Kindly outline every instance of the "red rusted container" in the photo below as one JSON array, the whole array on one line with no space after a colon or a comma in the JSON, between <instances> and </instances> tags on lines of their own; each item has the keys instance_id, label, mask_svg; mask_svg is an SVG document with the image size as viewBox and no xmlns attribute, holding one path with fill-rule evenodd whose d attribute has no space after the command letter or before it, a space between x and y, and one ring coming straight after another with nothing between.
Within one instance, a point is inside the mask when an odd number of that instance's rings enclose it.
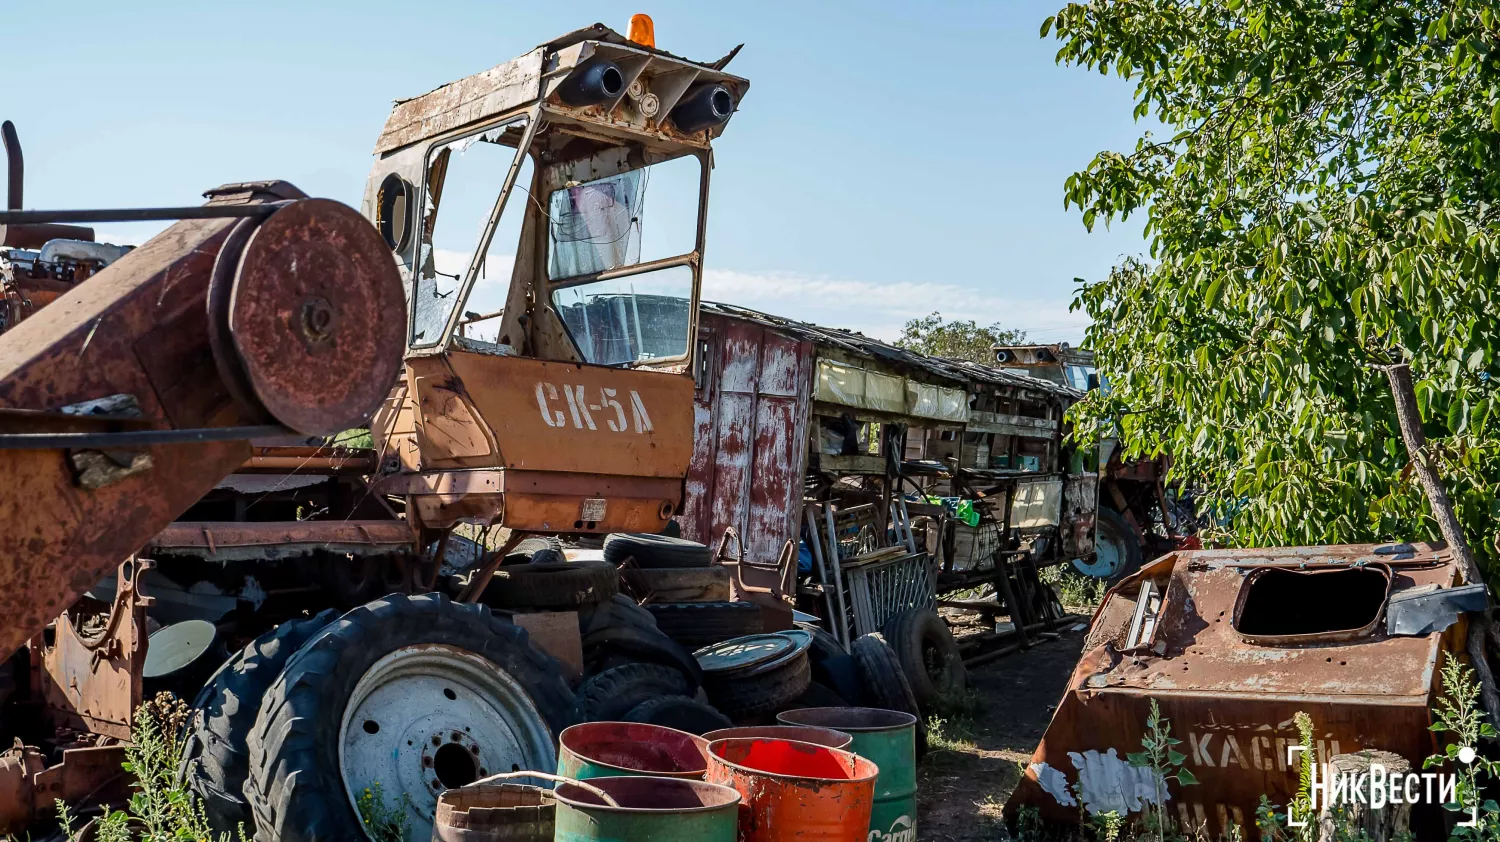
<instances>
[{"instance_id":1,"label":"red rusted container","mask_svg":"<svg viewBox=\"0 0 1500 842\"><path fill-rule=\"evenodd\" d=\"M634 775L702 779L706 770L708 741L695 735L669 728L649 724L605 721L578 724L565 729L560 736L558 774L575 780Z\"/></svg>"},{"instance_id":2,"label":"red rusted container","mask_svg":"<svg viewBox=\"0 0 1500 842\"><path fill-rule=\"evenodd\" d=\"M709 747L708 782L734 787L743 798L739 819L739 842L770 842L789 839L801 842L864 842L868 832L878 767L870 761L849 752L792 740L755 738L732 738L713 741Z\"/></svg>"},{"instance_id":3,"label":"red rusted container","mask_svg":"<svg viewBox=\"0 0 1500 842\"><path fill-rule=\"evenodd\" d=\"M854 739L850 734L829 728L795 726L791 725L737 727L711 731L701 736L710 743L721 739L742 738L757 738L782 739L810 743L836 749L847 749Z\"/></svg>"}]
</instances>

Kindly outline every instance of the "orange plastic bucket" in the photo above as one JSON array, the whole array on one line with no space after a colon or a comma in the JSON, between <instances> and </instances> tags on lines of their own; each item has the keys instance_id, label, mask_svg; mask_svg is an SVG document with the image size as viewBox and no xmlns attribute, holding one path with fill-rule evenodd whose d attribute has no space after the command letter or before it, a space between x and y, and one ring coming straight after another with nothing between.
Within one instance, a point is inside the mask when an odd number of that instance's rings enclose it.
<instances>
[{"instance_id":1,"label":"orange plastic bucket","mask_svg":"<svg viewBox=\"0 0 1500 842\"><path fill-rule=\"evenodd\" d=\"M791 740L762 738L727 738L710 743L707 782L734 787L742 797L739 819L739 842L771 842L776 839L803 842L864 842L868 833L878 767L867 759L846 751Z\"/></svg>"}]
</instances>

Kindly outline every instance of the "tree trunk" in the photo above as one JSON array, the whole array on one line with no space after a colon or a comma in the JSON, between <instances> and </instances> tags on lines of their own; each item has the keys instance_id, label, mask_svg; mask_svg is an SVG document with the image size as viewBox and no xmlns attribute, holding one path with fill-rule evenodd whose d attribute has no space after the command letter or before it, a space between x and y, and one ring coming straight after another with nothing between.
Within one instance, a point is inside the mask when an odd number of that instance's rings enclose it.
<instances>
[{"instance_id":1,"label":"tree trunk","mask_svg":"<svg viewBox=\"0 0 1500 842\"><path fill-rule=\"evenodd\" d=\"M1411 803L1387 803L1380 809L1372 809L1368 801L1369 781L1367 777L1363 782L1367 801L1362 803L1351 797L1332 806L1323 794L1318 823L1318 842L1339 842L1350 838L1366 839L1370 842L1393 842L1409 832ZM1404 776L1412 771L1409 762L1399 755L1384 751L1367 750L1356 753L1336 755L1328 762L1327 770L1330 784L1334 776L1345 776L1346 780L1357 780L1377 764L1384 768L1387 780L1394 775Z\"/></svg>"},{"instance_id":2,"label":"tree trunk","mask_svg":"<svg viewBox=\"0 0 1500 842\"><path fill-rule=\"evenodd\" d=\"M1445 485L1428 453L1409 366L1404 363L1382 367L1388 377L1399 426L1416 476L1428 501L1443 537L1462 567L1466 583L1484 583L1484 578L1457 518ZM1481 685L1481 702L1492 723L1500 723L1500 697L1487 655L1486 642L1491 623L1488 609L1470 617L1466 648Z\"/></svg>"}]
</instances>

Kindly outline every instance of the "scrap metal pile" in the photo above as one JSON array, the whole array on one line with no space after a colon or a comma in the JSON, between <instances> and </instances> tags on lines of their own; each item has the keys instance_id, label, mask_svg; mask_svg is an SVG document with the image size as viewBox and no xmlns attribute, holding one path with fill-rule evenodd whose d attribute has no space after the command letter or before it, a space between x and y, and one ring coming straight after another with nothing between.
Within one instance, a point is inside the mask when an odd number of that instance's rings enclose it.
<instances>
[{"instance_id":1,"label":"scrap metal pile","mask_svg":"<svg viewBox=\"0 0 1500 842\"><path fill-rule=\"evenodd\" d=\"M162 691L192 702L179 775L216 830L275 840L360 838L363 794L384 788L418 837L439 820L441 795L500 773L558 768L558 737L580 722L621 721L697 732L769 723L791 710L869 704L899 712L910 735L926 710L962 689L961 664L933 655L932 592L917 589L858 632L797 613L796 541L786 541L782 565L756 566L730 528L710 546L674 536L695 449L696 334L712 148L750 86L724 70L739 48L713 63L690 61L657 49L648 19L627 38L599 24L555 39L510 62L396 104L378 141L361 213L277 181L222 186L197 207L22 211L20 140L7 122L11 198L0 219L0 506L9 527L0 540L0 741L16 746L0 756L0 833L55 834L54 803L67 802L84 821L127 798L133 782L122 764L140 705ZM641 237L646 187L679 187L698 214L664 254ZM138 248L102 245L77 223L179 220ZM471 308L495 243L516 253L500 306Z\"/></svg>"}]
</instances>

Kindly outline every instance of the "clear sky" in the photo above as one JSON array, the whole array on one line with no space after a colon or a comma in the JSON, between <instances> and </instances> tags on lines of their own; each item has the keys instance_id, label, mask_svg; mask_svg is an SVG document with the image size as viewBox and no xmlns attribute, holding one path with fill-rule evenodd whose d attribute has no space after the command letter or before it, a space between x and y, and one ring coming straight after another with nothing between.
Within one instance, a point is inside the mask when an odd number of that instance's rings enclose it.
<instances>
[{"instance_id":1,"label":"clear sky","mask_svg":"<svg viewBox=\"0 0 1500 842\"><path fill-rule=\"evenodd\" d=\"M27 153L27 207L103 207L198 203L201 190L228 182L281 177L314 194L359 205L375 139L394 101L513 58L543 41L598 20L623 31L633 11L655 18L658 47L700 60L714 60L742 41L746 46L728 69L752 80L751 90L717 148L706 260L706 297L893 339L906 319L930 312L1027 329L1036 341L1079 341L1084 317L1068 310L1077 277L1098 279L1124 254L1143 252L1139 220L1086 234L1076 210L1062 210L1062 181L1102 149L1129 149L1138 134L1127 82L1053 64L1058 42L1038 38L1039 25L1063 0L725 4L660 0L639 3L363 2L260 0L253 2L4 3L7 37L0 51L0 117L16 121ZM101 232L123 242L139 242L155 229L115 225Z\"/></svg>"}]
</instances>

